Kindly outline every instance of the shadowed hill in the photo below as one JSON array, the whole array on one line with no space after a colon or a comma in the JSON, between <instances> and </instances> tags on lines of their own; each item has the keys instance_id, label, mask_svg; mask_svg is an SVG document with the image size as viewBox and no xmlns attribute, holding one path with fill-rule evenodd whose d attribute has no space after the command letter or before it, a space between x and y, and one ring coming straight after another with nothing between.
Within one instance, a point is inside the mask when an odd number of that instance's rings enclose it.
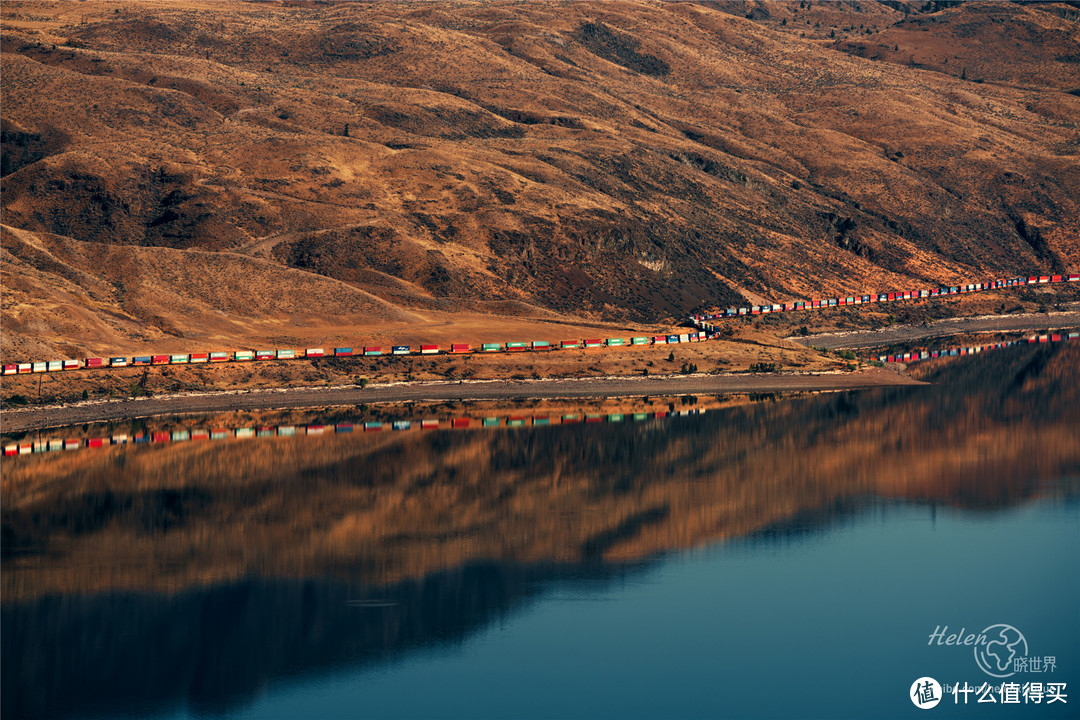
<instances>
[{"instance_id":1,"label":"shadowed hill","mask_svg":"<svg viewBox=\"0 0 1080 720\"><path fill-rule=\"evenodd\" d=\"M9 3L3 19L4 217L9 226L104 244L236 252L348 283L405 307L442 300L513 300L616 318L657 319L753 293L778 300L804 294L1061 267L1080 264L1079 98L1067 93L1077 20L1057 5L955 8L908 16L888 5L751 4L738 16L725 4L573 3L269 4ZM855 22L873 26L873 42L898 47L916 36L925 39L914 63L900 61L901 49L875 60L855 45ZM849 27L839 39L793 31L801 13ZM949 47L980 71L963 79L934 59ZM978 51L1004 32L1020 39Z\"/></svg>"}]
</instances>

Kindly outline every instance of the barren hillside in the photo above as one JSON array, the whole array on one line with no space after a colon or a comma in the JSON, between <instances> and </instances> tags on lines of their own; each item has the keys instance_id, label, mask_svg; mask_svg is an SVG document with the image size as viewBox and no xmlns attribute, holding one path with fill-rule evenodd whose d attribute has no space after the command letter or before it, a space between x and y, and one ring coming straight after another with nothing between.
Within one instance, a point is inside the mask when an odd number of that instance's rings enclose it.
<instances>
[{"instance_id":1,"label":"barren hillside","mask_svg":"<svg viewBox=\"0 0 1080 720\"><path fill-rule=\"evenodd\" d=\"M90 2L5 2L2 27L4 348L84 346L80 332L112 332L129 343L146 342L218 313L223 336L246 333L250 319L338 315L343 327L407 321L415 312L460 310L532 316L545 310L599 319L654 321L746 296L779 299L818 293L1080 266L1080 114L1077 11L1066 4L1041 4L765 3L180 3ZM94 292L100 279L110 282L109 309Z\"/></svg>"}]
</instances>

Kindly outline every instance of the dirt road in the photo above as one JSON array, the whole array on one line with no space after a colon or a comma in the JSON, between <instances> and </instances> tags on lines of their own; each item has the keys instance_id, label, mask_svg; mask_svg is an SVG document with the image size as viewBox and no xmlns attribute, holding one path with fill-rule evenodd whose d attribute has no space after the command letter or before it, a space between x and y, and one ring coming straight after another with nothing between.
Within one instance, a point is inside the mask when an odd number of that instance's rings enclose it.
<instances>
[{"instance_id":1,"label":"dirt road","mask_svg":"<svg viewBox=\"0 0 1080 720\"><path fill-rule=\"evenodd\" d=\"M830 333L787 338L804 346L831 349L853 349L877 347L963 333L986 332L1006 332L1080 327L1080 310L1072 309L1061 312L1000 316L994 315L942 320L922 325L897 325L877 330Z\"/></svg>"},{"instance_id":2,"label":"dirt road","mask_svg":"<svg viewBox=\"0 0 1080 720\"><path fill-rule=\"evenodd\" d=\"M194 394L112 401L86 402L68 406L18 409L4 409L0 416L3 432L11 433L77 424L164 415L245 410L263 410L387 403L407 401L494 400L524 398L581 398L623 396L664 396L759 392L784 392L859 389L884 386L922 385L922 383L894 370L874 368L858 372L837 374L762 374L704 375L503 381L434 382L380 385L366 387L292 388L258 391Z\"/></svg>"}]
</instances>

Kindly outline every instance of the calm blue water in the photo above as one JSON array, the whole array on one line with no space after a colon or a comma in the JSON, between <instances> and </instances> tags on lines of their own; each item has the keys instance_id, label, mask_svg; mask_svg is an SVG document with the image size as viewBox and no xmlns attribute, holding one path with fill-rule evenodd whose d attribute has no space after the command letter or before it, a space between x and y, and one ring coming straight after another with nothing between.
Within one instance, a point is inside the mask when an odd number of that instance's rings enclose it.
<instances>
[{"instance_id":1,"label":"calm blue water","mask_svg":"<svg viewBox=\"0 0 1080 720\"><path fill-rule=\"evenodd\" d=\"M1034 654L1057 656L1058 671L1022 679L1076 683L1080 678L1080 514L1076 503L1037 503L987 515L900 505L870 507L849 522L809 537L736 543L669 555L607 583L553 580L530 605L450 644L436 644L376 667L337 672L265 691L249 706L228 716L257 718L332 717L908 717L922 713L906 698L909 685L926 674L943 682L989 680L977 669L970 651L926 645L937 624L976 631L1002 621L1023 631ZM1049 718L1076 715L1059 704L1040 708ZM936 714L962 714L949 698ZM1033 704L1014 716L1033 717ZM987 707L972 705L970 715L984 713Z\"/></svg>"},{"instance_id":2,"label":"calm blue water","mask_svg":"<svg viewBox=\"0 0 1080 720\"><path fill-rule=\"evenodd\" d=\"M1022 673L1009 680L1066 684L1067 704L956 705L949 694L930 716L1077 717L1080 700L1080 407L1074 361L1055 348L1028 348L954 364L933 377L935 387L771 401L665 421L503 430L273 438L37 455L4 468L4 600L0 607L3 718L460 718L922 718L909 696L911 683L926 675L944 683L998 683L979 670L971 648L928 645L935 628L974 633L1003 622L1023 632L1030 656L1055 657L1055 672ZM26 467L41 487L24 491Z\"/></svg>"}]
</instances>

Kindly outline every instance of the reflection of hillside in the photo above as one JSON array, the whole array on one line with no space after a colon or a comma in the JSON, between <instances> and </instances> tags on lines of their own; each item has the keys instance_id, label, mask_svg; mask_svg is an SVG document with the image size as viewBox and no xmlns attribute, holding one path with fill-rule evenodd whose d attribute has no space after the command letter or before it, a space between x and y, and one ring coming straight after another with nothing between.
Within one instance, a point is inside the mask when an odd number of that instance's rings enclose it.
<instances>
[{"instance_id":1,"label":"reflection of hillside","mask_svg":"<svg viewBox=\"0 0 1080 720\"><path fill-rule=\"evenodd\" d=\"M472 565L379 589L374 597L359 586L333 580L251 579L169 595L90 595L8 604L2 609L4 718L37 718L122 710L145 712L189 704L196 713L219 713L258 694L270 677L295 677L314 674L345 663L365 664L387 660L420 646L459 641L472 631L514 610L556 578L555 568L491 563ZM623 570L580 566L573 569L575 578L604 582Z\"/></svg>"},{"instance_id":2,"label":"reflection of hillside","mask_svg":"<svg viewBox=\"0 0 1080 720\"><path fill-rule=\"evenodd\" d=\"M982 358L927 367L923 371L938 387L824 396L801 401L754 404L667 422L543 428L512 432L474 432L336 437L117 449L72 458L48 455L11 466L4 479L5 599L108 589L174 589L253 576L313 576L333 573L370 583L396 582L483 560L520 563L575 562L584 558L621 560L748 533L866 496L897 497L969 507L1004 506L1049 490L1042 481L1076 474L1080 464L1080 406L1074 381L1080 350L1073 347L1027 347Z\"/></svg>"},{"instance_id":3,"label":"reflection of hillside","mask_svg":"<svg viewBox=\"0 0 1080 720\"><path fill-rule=\"evenodd\" d=\"M603 581L626 572L626 560L724 537L791 541L844 524L876 496L981 509L1007 507L1039 495L1076 496L1080 465L1080 406L1074 381L1080 350L1066 347L1025 347L1015 351L928 365L919 371L939 385L748 405L662 423L590 425L522 431L370 435L158 447L35 457L5 473L2 680L4 717L35 717L107 710L161 710L187 702L197 711L219 712L246 701L273 679L305 676L348 664L380 663L416 648L457 641L568 578Z\"/></svg>"}]
</instances>

